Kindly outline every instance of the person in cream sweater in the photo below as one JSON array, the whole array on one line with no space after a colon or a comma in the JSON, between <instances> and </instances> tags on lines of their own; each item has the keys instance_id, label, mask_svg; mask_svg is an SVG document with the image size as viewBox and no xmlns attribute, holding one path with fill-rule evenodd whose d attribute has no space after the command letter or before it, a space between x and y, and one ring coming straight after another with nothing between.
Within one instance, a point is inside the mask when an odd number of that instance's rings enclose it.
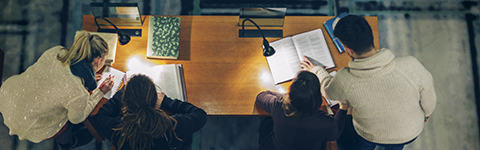
<instances>
[{"instance_id":1,"label":"person in cream sweater","mask_svg":"<svg viewBox=\"0 0 480 150\"><path fill-rule=\"evenodd\" d=\"M382 49L378 50L374 48L372 31L367 21L362 17L353 15L349 15L341 19L337 24L334 31L334 35L339 39L346 49L348 55L352 58L347 67L340 69L335 76L330 76L326 70L320 66L315 66L307 59L300 65L305 69L315 73L319 78L322 88L322 95L329 99L336 100L348 100L352 109L353 126L358 134L359 149L369 149L373 150L377 145L383 146L387 149L403 149L403 146L416 139L423 130L424 124L432 113L436 105L436 96L433 83L433 77L415 57L395 57L389 49Z\"/></svg>"}]
</instances>

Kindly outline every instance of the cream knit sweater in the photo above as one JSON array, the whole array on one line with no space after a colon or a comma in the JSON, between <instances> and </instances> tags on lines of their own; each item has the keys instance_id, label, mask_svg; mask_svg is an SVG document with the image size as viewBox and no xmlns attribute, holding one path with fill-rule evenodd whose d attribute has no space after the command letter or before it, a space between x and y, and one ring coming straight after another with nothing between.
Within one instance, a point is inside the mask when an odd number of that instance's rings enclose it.
<instances>
[{"instance_id":1,"label":"cream knit sweater","mask_svg":"<svg viewBox=\"0 0 480 150\"><path fill-rule=\"evenodd\" d=\"M3 116L5 125L10 129L10 135L17 134L20 139L26 139L37 143L53 136L63 127L68 120L73 123L76 124L84 121L99 101L104 95L99 89L95 89L91 95L84 87L80 78L73 75L70 70L70 66L63 66L60 61L56 58L58 53L65 53L61 46L57 46L46 51L39 59L36 63L31 66L22 74L10 77L5 81L0 89L0 112Z\"/></svg>"},{"instance_id":2,"label":"cream knit sweater","mask_svg":"<svg viewBox=\"0 0 480 150\"><path fill-rule=\"evenodd\" d=\"M352 114L354 126L358 134L367 140L372 142L386 144L396 144L408 142L418 136L422 131L424 124L424 117L431 115L436 105L436 96L434 88L432 75L426 70L420 62L413 57L406 57L396 58L389 49L380 49L376 55L363 59L355 59L349 62L349 66L338 71L334 77L330 76L326 70L318 66L314 67L311 71L319 77L322 87L322 94L327 98L334 100L349 100L350 104L354 108Z\"/></svg>"}]
</instances>

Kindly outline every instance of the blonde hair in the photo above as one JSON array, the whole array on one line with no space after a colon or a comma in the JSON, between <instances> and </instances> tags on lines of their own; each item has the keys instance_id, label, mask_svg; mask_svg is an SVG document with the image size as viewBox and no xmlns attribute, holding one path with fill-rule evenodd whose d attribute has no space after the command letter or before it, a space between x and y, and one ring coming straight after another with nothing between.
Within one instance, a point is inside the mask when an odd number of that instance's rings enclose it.
<instances>
[{"instance_id":1,"label":"blonde hair","mask_svg":"<svg viewBox=\"0 0 480 150\"><path fill-rule=\"evenodd\" d=\"M104 39L97 35L93 35L85 31L80 31L76 37L72 46L68 51L67 53L62 56L61 57L59 53L56 58L61 61L63 65L72 65L77 63L83 60L85 60L89 63L93 62L94 58L99 57L103 58L104 57L108 54L108 45L106 41Z\"/></svg>"}]
</instances>

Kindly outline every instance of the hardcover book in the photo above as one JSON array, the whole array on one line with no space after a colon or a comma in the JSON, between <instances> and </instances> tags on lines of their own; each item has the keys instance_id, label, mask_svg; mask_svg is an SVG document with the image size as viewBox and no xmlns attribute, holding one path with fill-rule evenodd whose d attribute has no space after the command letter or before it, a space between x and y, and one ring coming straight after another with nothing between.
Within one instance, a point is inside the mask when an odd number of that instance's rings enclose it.
<instances>
[{"instance_id":1,"label":"hardcover book","mask_svg":"<svg viewBox=\"0 0 480 150\"><path fill-rule=\"evenodd\" d=\"M270 43L271 46L276 50L275 54L269 57L266 57L269 67L273 77L274 83L277 84L288 81L292 79L296 76L298 72L302 70L300 66L302 60L304 60L303 56L305 56L313 63L318 66L325 66L327 69L335 67L335 65L329 49L325 40L325 38L321 29L317 29L307 32L298 34L291 37L287 37Z\"/></svg>"},{"instance_id":2,"label":"hardcover book","mask_svg":"<svg viewBox=\"0 0 480 150\"><path fill-rule=\"evenodd\" d=\"M341 53L345 51L345 50L342 44L341 43L333 34L335 26L340 19L348 15L346 12L343 13L331 19L327 20L324 24L324 26L331 38L334 44L337 48L340 54Z\"/></svg>"},{"instance_id":3,"label":"hardcover book","mask_svg":"<svg viewBox=\"0 0 480 150\"><path fill-rule=\"evenodd\" d=\"M179 51L180 26L180 17L159 17L151 16L149 19L148 35L147 48L147 55L146 53L147 58L168 59L178 59Z\"/></svg>"}]
</instances>

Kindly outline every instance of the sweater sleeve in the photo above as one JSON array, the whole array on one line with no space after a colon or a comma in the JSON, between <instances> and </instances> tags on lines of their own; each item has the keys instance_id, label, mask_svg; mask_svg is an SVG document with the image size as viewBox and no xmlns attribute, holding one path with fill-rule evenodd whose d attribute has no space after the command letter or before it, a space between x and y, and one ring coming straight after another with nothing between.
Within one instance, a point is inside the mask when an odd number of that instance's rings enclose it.
<instances>
[{"instance_id":1,"label":"sweater sleeve","mask_svg":"<svg viewBox=\"0 0 480 150\"><path fill-rule=\"evenodd\" d=\"M184 102L179 100L169 98L169 97L165 96L162 102L161 107L162 109L166 109L176 114L172 116L172 117L177 120L179 126L177 126L176 131L177 135L181 138L185 137L186 136L190 136L195 132L199 130L206 124L207 120L207 115L206 113L203 109L199 108L188 102Z\"/></svg>"},{"instance_id":2,"label":"sweater sleeve","mask_svg":"<svg viewBox=\"0 0 480 150\"><path fill-rule=\"evenodd\" d=\"M328 141L334 141L338 139L341 135L343 131L345 125L347 110L343 110L339 109L339 110L334 117L334 119L335 123L333 132L332 136L329 137Z\"/></svg>"},{"instance_id":3,"label":"sweater sleeve","mask_svg":"<svg viewBox=\"0 0 480 150\"><path fill-rule=\"evenodd\" d=\"M117 125L121 123L121 119L120 112L123 105L121 101L121 97L123 93L122 89L115 94L113 98L109 99L100 109L96 115L89 118L88 118L98 133L103 137L110 139L115 131L111 130L117 126Z\"/></svg>"},{"instance_id":4,"label":"sweater sleeve","mask_svg":"<svg viewBox=\"0 0 480 150\"><path fill-rule=\"evenodd\" d=\"M261 108L270 114L272 114L273 111L275 111L276 105L277 103L275 102L283 96L284 95L276 92L269 91L265 91L260 93L259 93L256 98L256 104Z\"/></svg>"},{"instance_id":5,"label":"sweater sleeve","mask_svg":"<svg viewBox=\"0 0 480 150\"><path fill-rule=\"evenodd\" d=\"M93 90L92 94L90 94L84 89L79 89L79 91L86 91L81 94L78 94L72 95L70 101L64 106L67 110L68 119L71 123L76 124L83 122L93 110L104 95L103 92L102 92L98 89Z\"/></svg>"},{"instance_id":6,"label":"sweater sleeve","mask_svg":"<svg viewBox=\"0 0 480 150\"><path fill-rule=\"evenodd\" d=\"M327 72L324 68L319 66L316 66L310 70L312 73L316 74L320 82L321 88L321 94L326 98L332 100L346 100L345 96L344 87L340 84L343 84L337 80ZM342 69L337 72L337 75L341 75L344 70Z\"/></svg>"},{"instance_id":7,"label":"sweater sleeve","mask_svg":"<svg viewBox=\"0 0 480 150\"><path fill-rule=\"evenodd\" d=\"M434 88L433 78L431 74L422 66L423 70L422 74L423 76L422 80L420 82L420 104L424 112L425 117L427 117L431 115L436 106L436 94Z\"/></svg>"}]
</instances>

